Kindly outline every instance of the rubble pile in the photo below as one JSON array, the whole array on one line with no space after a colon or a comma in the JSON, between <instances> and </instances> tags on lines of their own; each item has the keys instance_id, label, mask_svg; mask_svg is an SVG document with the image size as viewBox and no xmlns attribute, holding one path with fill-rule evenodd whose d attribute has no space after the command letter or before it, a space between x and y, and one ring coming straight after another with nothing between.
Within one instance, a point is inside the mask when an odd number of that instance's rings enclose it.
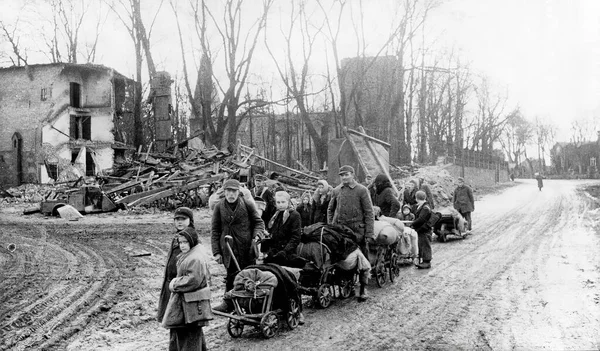
<instances>
[{"instance_id":1,"label":"rubble pile","mask_svg":"<svg viewBox=\"0 0 600 351\"><path fill-rule=\"evenodd\" d=\"M0 197L3 203L25 202L38 203L57 198L57 194L74 194L80 187L97 186L119 209L146 208L156 208L164 210L170 210L180 206L199 207L207 205L209 196L223 179L236 178L252 187L252 176L259 173L268 175L270 179L269 184L275 188L281 187L298 196L305 191L315 189L319 177L313 174L298 171L272 161L256 154L254 150L239 144L235 151L221 150L214 147L199 150L187 147L181 148L177 147L170 153L137 152L131 158L115 163L113 168L93 177L80 177L45 185L28 184L6 190L0 189ZM265 168L255 165L261 161L273 165L277 172L265 172ZM99 203L95 203L93 208L101 208ZM94 202L94 199L85 199L86 202Z\"/></svg>"},{"instance_id":2,"label":"rubble pile","mask_svg":"<svg viewBox=\"0 0 600 351\"><path fill-rule=\"evenodd\" d=\"M17 187L6 189L0 188L0 203L6 203L10 204L19 203L34 203L42 201L48 193L52 191L53 185L37 184L24 184Z\"/></svg>"},{"instance_id":3,"label":"rubble pile","mask_svg":"<svg viewBox=\"0 0 600 351\"><path fill-rule=\"evenodd\" d=\"M436 207L445 207L452 206L452 195L456 187L456 179L442 166L433 166L421 167L417 165L403 168L401 171L393 173L392 177L396 180L399 189L403 188L406 183L413 179L418 180L422 178L429 186L433 195ZM403 175L400 178L393 177L397 174Z\"/></svg>"}]
</instances>

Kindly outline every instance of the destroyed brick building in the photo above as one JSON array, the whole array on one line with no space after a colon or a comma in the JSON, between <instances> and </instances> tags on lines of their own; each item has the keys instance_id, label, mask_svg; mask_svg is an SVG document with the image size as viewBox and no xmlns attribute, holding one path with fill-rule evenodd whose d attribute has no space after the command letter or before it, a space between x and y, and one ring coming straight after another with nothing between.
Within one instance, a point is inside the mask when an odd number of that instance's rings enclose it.
<instances>
[{"instance_id":1,"label":"destroyed brick building","mask_svg":"<svg viewBox=\"0 0 600 351\"><path fill-rule=\"evenodd\" d=\"M116 158L123 157L133 138L133 117L132 112L134 82L110 68L101 65L57 63L5 68L0 69L0 167L0 185L14 186L23 183L45 183L51 180L96 174L104 169L111 168Z\"/></svg>"}]
</instances>

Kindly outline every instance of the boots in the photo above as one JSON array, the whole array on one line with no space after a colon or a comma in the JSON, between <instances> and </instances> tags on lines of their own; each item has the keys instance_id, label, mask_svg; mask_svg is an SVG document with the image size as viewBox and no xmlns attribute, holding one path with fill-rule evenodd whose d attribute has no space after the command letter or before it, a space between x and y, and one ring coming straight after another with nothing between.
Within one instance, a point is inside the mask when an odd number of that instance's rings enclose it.
<instances>
[{"instance_id":1,"label":"boots","mask_svg":"<svg viewBox=\"0 0 600 351\"><path fill-rule=\"evenodd\" d=\"M430 269L431 267L431 265L429 261L425 262L425 261L422 263L417 265L417 268L422 269Z\"/></svg>"},{"instance_id":2,"label":"boots","mask_svg":"<svg viewBox=\"0 0 600 351\"><path fill-rule=\"evenodd\" d=\"M360 294L358 298L359 303L360 302L363 302L367 300L369 297L367 292L366 285L362 284L360 286Z\"/></svg>"},{"instance_id":3,"label":"boots","mask_svg":"<svg viewBox=\"0 0 600 351\"><path fill-rule=\"evenodd\" d=\"M213 311L223 312L224 313L228 313L233 312L234 308L233 303L229 300L223 300L221 304L217 306L212 308Z\"/></svg>"}]
</instances>

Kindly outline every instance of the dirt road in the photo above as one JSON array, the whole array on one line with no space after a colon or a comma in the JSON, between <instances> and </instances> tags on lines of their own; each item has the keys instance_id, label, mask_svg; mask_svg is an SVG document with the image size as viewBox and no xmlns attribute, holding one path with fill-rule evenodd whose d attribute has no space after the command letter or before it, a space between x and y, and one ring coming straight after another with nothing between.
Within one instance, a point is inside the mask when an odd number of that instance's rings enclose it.
<instances>
[{"instance_id":1,"label":"dirt road","mask_svg":"<svg viewBox=\"0 0 600 351\"><path fill-rule=\"evenodd\" d=\"M305 308L306 324L293 331L284 331L269 341L249 332L235 341L226 332L224 319L217 319L205 330L210 349L237 350L289 350L482 349L600 349L600 216L599 203L580 189L589 182L548 180L540 193L533 181L524 180L500 194L487 195L477 201L472 236L465 240L434 244L433 269L424 271L408 266L402 270L398 281L383 288L371 287L371 300L360 304L353 299L337 300L327 309ZM26 218L0 212L2 231L0 238L0 348L20 350L36 349L99 350L165 350L169 333L153 321L165 257L172 229L169 213L154 216L86 218L79 224L35 217ZM222 287L222 268L213 263L214 303L218 302ZM208 214L196 221L202 231L204 246L208 244ZM18 246L13 254L4 249L10 241ZM141 252L151 256L133 257Z\"/></svg>"}]
</instances>

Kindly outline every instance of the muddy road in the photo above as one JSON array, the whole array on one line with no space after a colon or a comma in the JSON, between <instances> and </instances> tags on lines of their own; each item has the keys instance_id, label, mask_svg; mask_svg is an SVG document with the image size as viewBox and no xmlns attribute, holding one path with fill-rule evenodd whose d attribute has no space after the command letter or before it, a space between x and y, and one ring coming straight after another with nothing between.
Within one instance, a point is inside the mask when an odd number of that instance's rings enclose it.
<instances>
[{"instance_id":1,"label":"muddy road","mask_svg":"<svg viewBox=\"0 0 600 351\"><path fill-rule=\"evenodd\" d=\"M217 318L205 331L210 349L229 350L302 350L471 349L494 350L523 349L600 350L600 203L582 189L592 182L548 180L540 193L532 180L520 180L516 186L477 199L472 236L467 239L433 244L432 269L423 271L410 266L403 268L399 279L381 289L371 284L369 302L359 303L354 299L336 300L327 310L305 305L306 324L292 331L283 331L272 339L265 340L250 329L239 339L232 339L226 332L225 319ZM165 350L169 332L160 328L153 318L172 228L170 214L88 216L78 223L38 216L22 217L15 211L0 211L0 349L29 350L34 349L85 350ZM204 245L208 247L209 213L196 211L196 220ZM222 292L222 268L212 262L214 303L218 303ZM6 249L7 243L14 243L18 249L12 253Z\"/></svg>"}]
</instances>

